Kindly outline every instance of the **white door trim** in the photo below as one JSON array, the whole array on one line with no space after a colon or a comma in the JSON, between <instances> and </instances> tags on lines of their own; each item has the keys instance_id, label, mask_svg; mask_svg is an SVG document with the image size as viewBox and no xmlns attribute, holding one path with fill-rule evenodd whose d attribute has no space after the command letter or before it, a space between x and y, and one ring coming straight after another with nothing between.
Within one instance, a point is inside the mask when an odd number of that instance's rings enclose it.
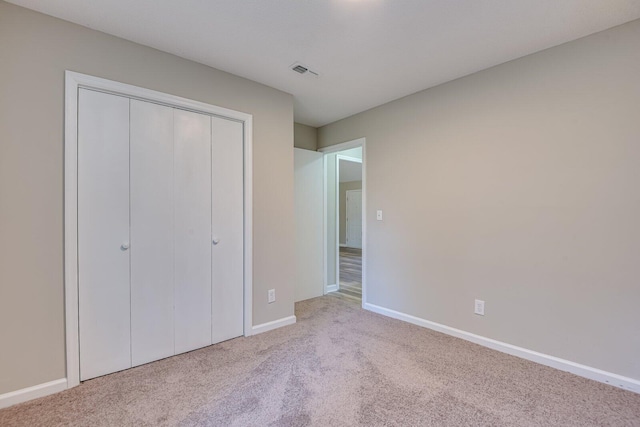
<instances>
[{"instance_id":1,"label":"white door trim","mask_svg":"<svg viewBox=\"0 0 640 427\"><path fill-rule=\"evenodd\" d=\"M316 150L325 154L333 153L353 148L362 147L362 159L349 158L348 156L341 156L345 158L359 160L362 164L362 307L364 308L367 301L366 257L367 253L367 197L366 170L367 166L366 157L366 137L362 137L357 139L321 148ZM339 283L339 235L336 236L336 247L337 252L336 277L337 275L336 285L332 286L328 282L327 267L328 269L328 243L327 204L328 193L327 188L327 162L325 157L325 173L324 196L325 201L323 215L325 217L324 224L324 274L325 294L332 291L336 290ZM339 191L339 175L335 179ZM339 197L338 193L335 197Z\"/></svg>"},{"instance_id":2,"label":"white door trim","mask_svg":"<svg viewBox=\"0 0 640 427\"><path fill-rule=\"evenodd\" d=\"M316 151L327 154L359 147L362 146L364 150L364 147L366 140L365 136L360 138L356 139L337 144L325 147L320 148ZM363 153L363 160L364 158L364 151Z\"/></svg>"},{"instance_id":3,"label":"white door trim","mask_svg":"<svg viewBox=\"0 0 640 427\"><path fill-rule=\"evenodd\" d=\"M208 114L238 121L243 123L244 135L244 319L244 336L252 335L252 182L252 115L164 93L70 71L65 71L65 80L64 189L64 262L66 363L67 387L71 388L79 384L78 283L78 219L77 215L78 201L77 187L78 183L77 146L78 89L85 88L157 103L191 111Z\"/></svg>"}]
</instances>

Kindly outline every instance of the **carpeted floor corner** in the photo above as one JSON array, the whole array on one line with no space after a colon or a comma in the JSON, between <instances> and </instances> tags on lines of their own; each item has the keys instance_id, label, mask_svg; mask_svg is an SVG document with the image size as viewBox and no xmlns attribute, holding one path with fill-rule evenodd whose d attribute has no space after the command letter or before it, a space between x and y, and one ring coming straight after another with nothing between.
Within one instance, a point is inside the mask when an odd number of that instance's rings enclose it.
<instances>
[{"instance_id":1,"label":"carpeted floor corner","mask_svg":"<svg viewBox=\"0 0 640 427\"><path fill-rule=\"evenodd\" d=\"M256 336L237 339L89 381L71 390L23 404L0 410L0 426L155 426L160 425L185 426L520 426L640 426L640 395L625 391L549 368L422 328L362 310L356 300L334 296L325 296L296 304L297 324Z\"/></svg>"}]
</instances>

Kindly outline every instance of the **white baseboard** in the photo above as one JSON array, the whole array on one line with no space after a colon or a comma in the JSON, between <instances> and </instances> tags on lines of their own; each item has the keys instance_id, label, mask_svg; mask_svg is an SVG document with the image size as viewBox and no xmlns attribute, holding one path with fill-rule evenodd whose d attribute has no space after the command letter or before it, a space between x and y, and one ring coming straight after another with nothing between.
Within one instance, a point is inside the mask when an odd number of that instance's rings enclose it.
<instances>
[{"instance_id":1,"label":"white baseboard","mask_svg":"<svg viewBox=\"0 0 640 427\"><path fill-rule=\"evenodd\" d=\"M339 243L339 247L347 247L347 244L345 243Z\"/></svg>"},{"instance_id":2,"label":"white baseboard","mask_svg":"<svg viewBox=\"0 0 640 427\"><path fill-rule=\"evenodd\" d=\"M640 393L640 380L627 377L559 358L481 336L434 322L368 303L364 303L362 308L376 313L427 328L462 339L502 352L570 373L627 390Z\"/></svg>"},{"instance_id":3,"label":"white baseboard","mask_svg":"<svg viewBox=\"0 0 640 427\"><path fill-rule=\"evenodd\" d=\"M269 331L296 323L296 315L290 316L273 321L254 326L252 328L252 335L263 333Z\"/></svg>"},{"instance_id":4,"label":"white baseboard","mask_svg":"<svg viewBox=\"0 0 640 427\"><path fill-rule=\"evenodd\" d=\"M59 392L67 389L67 379L65 378L60 379L22 389L0 395L0 409L8 407L13 405Z\"/></svg>"},{"instance_id":5,"label":"white baseboard","mask_svg":"<svg viewBox=\"0 0 640 427\"><path fill-rule=\"evenodd\" d=\"M327 285L326 288L326 293L328 293L338 291L339 288L337 284L333 284L331 285Z\"/></svg>"}]
</instances>

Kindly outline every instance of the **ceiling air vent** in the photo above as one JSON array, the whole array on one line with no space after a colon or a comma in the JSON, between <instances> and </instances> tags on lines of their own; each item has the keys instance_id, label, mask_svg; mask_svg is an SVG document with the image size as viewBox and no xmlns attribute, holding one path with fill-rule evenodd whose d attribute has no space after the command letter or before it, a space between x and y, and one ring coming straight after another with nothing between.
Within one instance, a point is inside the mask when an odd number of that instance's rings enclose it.
<instances>
[{"instance_id":1,"label":"ceiling air vent","mask_svg":"<svg viewBox=\"0 0 640 427\"><path fill-rule=\"evenodd\" d=\"M307 68L300 65L296 65L296 66L292 68L295 71L301 74L303 74L307 72L308 70Z\"/></svg>"},{"instance_id":2,"label":"ceiling air vent","mask_svg":"<svg viewBox=\"0 0 640 427\"><path fill-rule=\"evenodd\" d=\"M301 64L298 61L290 66L290 69L302 75L304 75L312 77L319 77L318 73L310 69L306 66Z\"/></svg>"}]
</instances>

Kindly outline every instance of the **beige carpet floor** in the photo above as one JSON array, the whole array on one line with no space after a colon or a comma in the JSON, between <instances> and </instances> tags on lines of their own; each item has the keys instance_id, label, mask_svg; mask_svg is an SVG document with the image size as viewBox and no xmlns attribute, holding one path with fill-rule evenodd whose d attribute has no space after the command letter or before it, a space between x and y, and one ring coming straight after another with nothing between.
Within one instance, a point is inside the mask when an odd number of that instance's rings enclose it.
<instances>
[{"instance_id":1,"label":"beige carpet floor","mask_svg":"<svg viewBox=\"0 0 640 427\"><path fill-rule=\"evenodd\" d=\"M86 382L70 390L0 411L0 426L54 426L58 425L103 426L209 425L216 426L551 426L640 426L640 395L568 374L422 328L361 310L355 300L337 296L326 296L296 304L297 324L250 338L241 338Z\"/></svg>"}]
</instances>

